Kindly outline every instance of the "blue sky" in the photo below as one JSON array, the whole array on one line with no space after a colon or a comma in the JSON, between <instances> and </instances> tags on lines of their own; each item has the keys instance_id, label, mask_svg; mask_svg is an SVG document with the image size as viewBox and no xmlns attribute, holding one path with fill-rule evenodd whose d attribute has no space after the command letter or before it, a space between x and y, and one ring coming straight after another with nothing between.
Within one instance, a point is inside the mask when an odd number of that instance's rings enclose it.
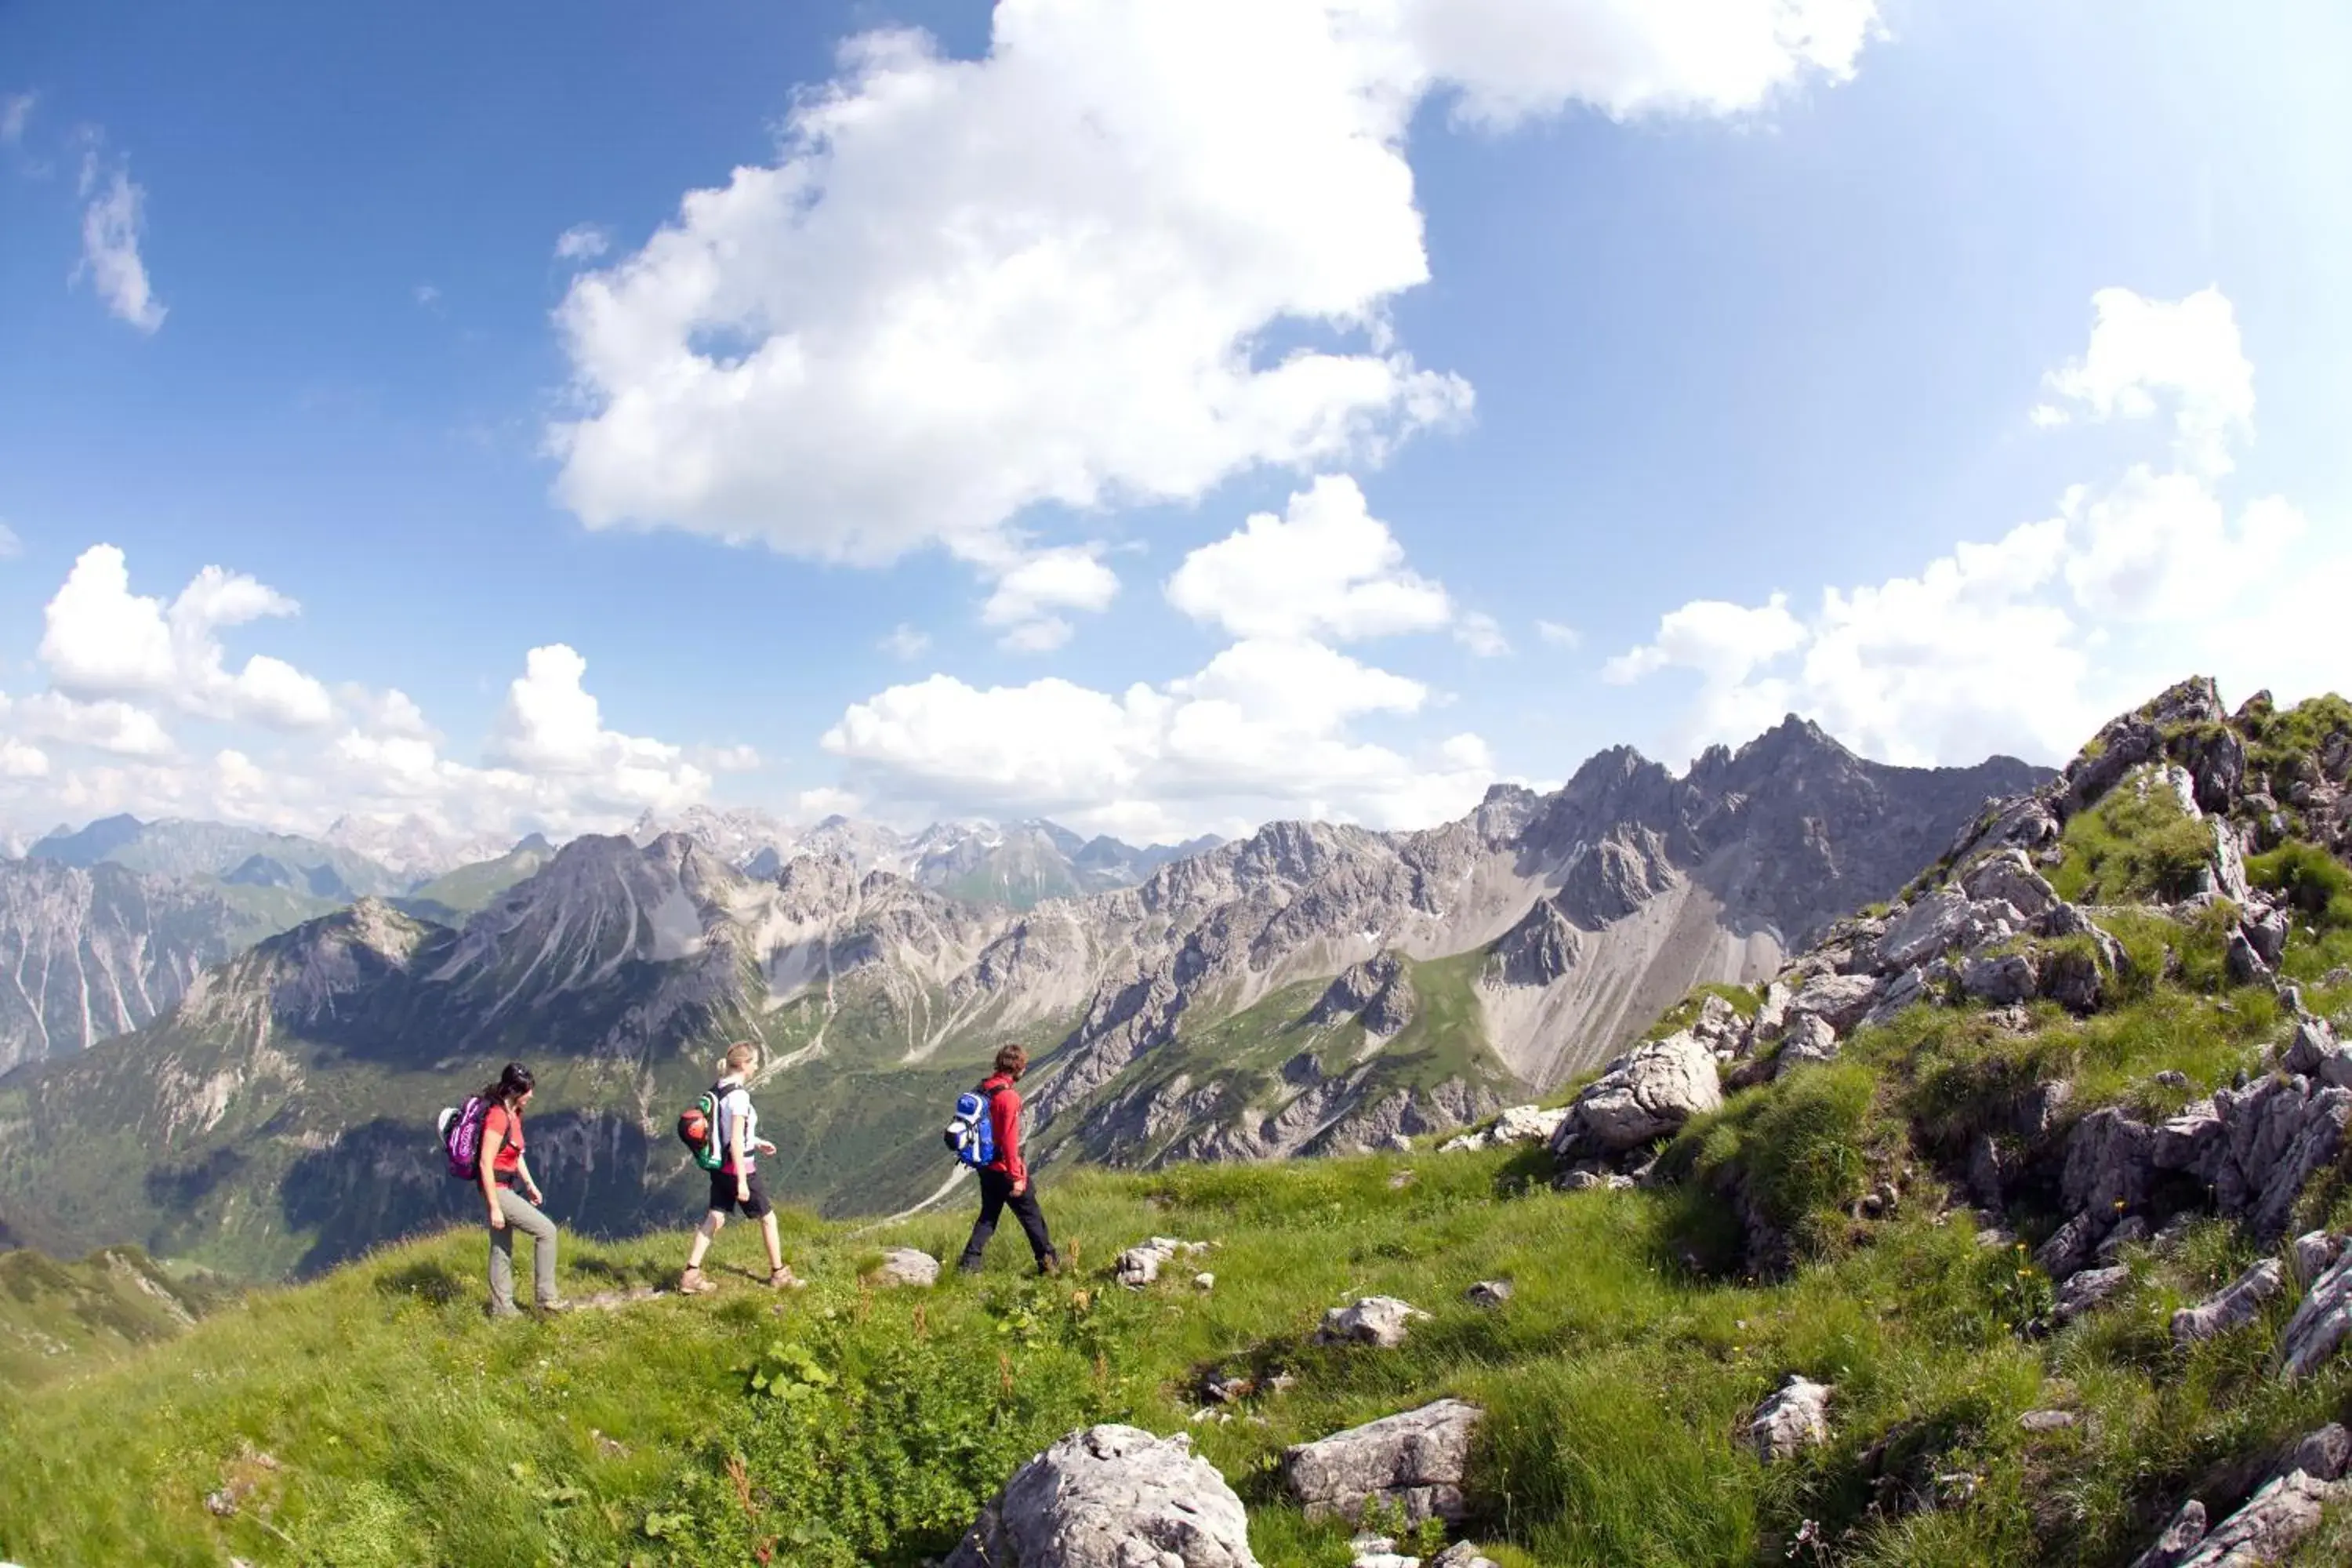
<instances>
[{"instance_id":1,"label":"blue sky","mask_svg":"<svg viewBox=\"0 0 2352 1568\"><path fill-rule=\"evenodd\" d=\"M1721 0L1707 35L1582 0L1150 5L1045 4L578 5L548 18L474 7L126 6L0 9L0 823L24 832L121 807L318 827L346 811L485 836L606 826L702 800L889 816L1045 814L1144 838L1306 814L1408 826L1458 812L1492 776L1549 781L1620 740L1675 762L1800 709L1874 756L1962 763L1995 748L2056 762L2107 711L2192 668L2298 694L2347 680L2324 628L2350 586L2352 307L2336 285L2352 221L2328 149L2351 144L2352 19L2337 6Z\"/></svg>"}]
</instances>

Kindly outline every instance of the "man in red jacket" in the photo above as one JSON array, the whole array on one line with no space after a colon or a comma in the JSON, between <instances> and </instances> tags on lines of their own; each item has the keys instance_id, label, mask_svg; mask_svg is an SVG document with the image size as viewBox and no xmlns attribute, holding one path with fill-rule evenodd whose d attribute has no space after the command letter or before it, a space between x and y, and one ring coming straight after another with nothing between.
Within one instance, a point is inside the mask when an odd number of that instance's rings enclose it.
<instances>
[{"instance_id":1,"label":"man in red jacket","mask_svg":"<svg viewBox=\"0 0 2352 1568\"><path fill-rule=\"evenodd\" d=\"M1020 1045L1007 1045L996 1054L995 1071L976 1090L988 1101L996 1158L978 1173L982 1206L959 1265L963 1272L978 1273L1003 1210L1009 1206L1024 1232L1041 1274L1058 1274L1059 1263L1020 1151L1020 1133L1023 1101L1014 1083L1026 1070L1027 1054Z\"/></svg>"}]
</instances>

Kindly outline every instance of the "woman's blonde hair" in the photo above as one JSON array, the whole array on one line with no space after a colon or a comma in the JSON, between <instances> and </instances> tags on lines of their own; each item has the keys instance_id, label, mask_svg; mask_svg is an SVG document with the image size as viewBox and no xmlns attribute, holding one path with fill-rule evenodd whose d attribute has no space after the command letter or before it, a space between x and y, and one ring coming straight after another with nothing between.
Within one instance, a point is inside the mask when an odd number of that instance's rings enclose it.
<instances>
[{"instance_id":1,"label":"woman's blonde hair","mask_svg":"<svg viewBox=\"0 0 2352 1568\"><path fill-rule=\"evenodd\" d=\"M759 1048L755 1043L748 1041L737 1041L729 1047L723 1058L722 1066L729 1071L740 1071L749 1068L758 1058Z\"/></svg>"}]
</instances>

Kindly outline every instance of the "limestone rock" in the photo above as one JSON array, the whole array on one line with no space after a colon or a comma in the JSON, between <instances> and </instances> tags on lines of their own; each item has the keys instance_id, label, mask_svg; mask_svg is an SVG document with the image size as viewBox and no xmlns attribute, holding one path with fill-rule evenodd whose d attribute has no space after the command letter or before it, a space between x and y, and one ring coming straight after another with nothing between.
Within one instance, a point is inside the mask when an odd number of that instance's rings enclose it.
<instances>
[{"instance_id":1,"label":"limestone rock","mask_svg":"<svg viewBox=\"0 0 2352 1568\"><path fill-rule=\"evenodd\" d=\"M2107 1300L2128 1285L2131 1272L2126 1266L2112 1266L2080 1270L2071 1275L2058 1290L2054 1310L2055 1320L2062 1325L2070 1322Z\"/></svg>"},{"instance_id":2,"label":"limestone rock","mask_svg":"<svg viewBox=\"0 0 2352 1568\"><path fill-rule=\"evenodd\" d=\"M1543 1108L1529 1104L1507 1108L1497 1116L1493 1125L1485 1131L1483 1147L1548 1142L1569 1114L1567 1108Z\"/></svg>"},{"instance_id":3,"label":"limestone rock","mask_svg":"<svg viewBox=\"0 0 2352 1568\"><path fill-rule=\"evenodd\" d=\"M1722 1100L1717 1068L1712 1052L1692 1034L1680 1033L1638 1047L1577 1097L1556 1131L1550 1146L1564 1161L1620 1153L1680 1129L1690 1117L1719 1109Z\"/></svg>"},{"instance_id":4,"label":"limestone rock","mask_svg":"<svg viewBox=\"0 0 2352 1568\"><path fill-rule=\"evenodd\" d=\"M1971 900L2004 901L2028 921L2048 913L2060 901L2048 881L2036 872L2023 851L2011 847L1986 858L1970 868L1963 878L1963 888Z\"/></svg>"},{"instance_id":5,"label":"limestone rock","mask_svg":"<svg viewBox=\"0 0 2352 1568\"><path fill-rule=\"evenodd\" d=\"M1775 1076L1801 1066L1833 1061L1839 1056L1839 1042L1835 1033L1825 1020L1816 1014L1801 1014L1788 1031L1775 1062Z\"/></svg>"},{"instance_id":6,"label":"limestone rock","mask_svg":"<svg viewBox=\"0 0 2352 1568\"><path fill-rule=\"evenodd\" d=\"M2035 954L2027 952L1971 956L1961 965L1961 986L1968 995L1998 1006L2029 1001L2040 994L2042 980Z\"/></svg>"},{"instance_id":7,"label":"limestone rock","mask_svg":"<svg viewBox=\"0 0 2352 1568\"><path fill-rule=\"evenodd\" d=\"M1286 1449L1284 1461L1285 1484L1311 1521L1335 1516L1356 1519L1371 1501L1400 1508L1412 1524L1433 1518L1456 1521L1467 1512L1464 1489L1473 1435L1484 1411L1454 1398L1421 1407Z\"/></svg>"},{"instance_id":8,"label":"limestone rock","mask_svg":"<svg viewBox=\"0 0 2352 1568\"><path fill-rule=\"evenodd\" d=\"M1427 1568L1499 1568L1494 1561L1483 1555L1474 1544L1464 1542L1454 1543L1429 1560Z\"/></svg>"},{"instance_id":9,"label":"limestone rock","mask_svg":"<svg viewBox=\"0 0 2352 1568\"><path fill-rule=\"evenodd\" d=\"M2030 1411L2022 1414L2018 1420L2020 1429L2038 1435L2074 1428L2079 1418L2074 1411L2053 1408Z\"/></svg>"},{"instance_id":10,"label":"limestone rock","mask_svg":"<svg viewBox=\"0 0 2352 1568\"><path fill-rule=\"evenodd\" d=\"M2095 1258L2103 1265L2110 1265L2129 1247L2147 1241L2151 1234L2150 1227L2144 1216L2135 1215L2119 1221L2095 1248Z\"/></svg>"},{"instance_id":11,"label":"limestone rock","mask_svg":"<svg viewBox=\"0 0 2352 1568\"><path fill-rule=\"evenodd\" d=\"M2285 1287L2285 1272L2274 1258L2256 1264L2228 1287L2196 1306L2175 1311L2169 1323L2175 1342L2183 1345L2214 1337L2256 1320L2263 1303L2282 1293Z\"/></svg>"},{"instance_id":12,"label":"limestone rock","mask_svg":"<svg viewBox=\"0 0 2352 1568\"><path fill-rule=\"evenodd\" d=\"M1394 1297L1368 1297L1349 1306L1328 1310L1315 1336L1317 1342L1328 1344L1362 1344L1385 1349L1400 1347L1408 1338L1412 1322L1428 1319L1430 1315Z\"/></svg>"},{"instance_id":13,"label":"limestone rock","mask_svg":"<svg viewBox=\"0 0 2352 1568\"><path fill-rule=\"evenodd\" d=\"M1515 1289L1508 1280L1481 1280L1472 1285L1465 1293L1465 1299L1474 1305L1487 1308L1499 1307L1512 1298Z\"/></svg>"},{"instance_id":14,"label":"limestone rock","mask_svg":"<svg viewBox=\"0 0 2352 1568\"><path fill-rule=\"evenodd\" d=\"M2352 1254L2348 1254L2318 1277L2281 1335L2276 1358L2282 1373L2292 1378L2307 1374L2330 1359L2352 1334Z\"/></svg>"},{"instance_id":15,"label":"limestone rock","mask_svg":"<svg viewBox=\"0 0 2352 1568\"><path fill-rule=\"evenodd\" d=\"M2316 1281L2344 1253L2344 1244L2339 1238L2325 1231L2314 1231L2294 1238L2291 1247L2296 1281L2306 1289Z\"/></svg>"},{"instance_id":16,"label":"limestone rock","mask_svg":"<svg viewBox=\"0 0 2352 1568\"><path fill-rule=\"evenodd\" d=\"M1780 1388L1764 1401L1746 1428L1748 1445L1767 1464L1786 1459L1828 1440L1827 1406L1834 1390L1792 1373Z\"/></svg>"},{"instance_id":17,"label":"limestone rock","mask_svg":"<svg viewBox=\"0 0 2352 1568\"><path fill-rule=\"evenodd\" d=\"M2277 1472L2283 1475L2300 1469L2323 1481L2342 1479L2348 1465L2352 1465L2352 1435L2341 1423L2331 1423L2305 1436Z\"/></svg>"},{"instance_id":18,"label":"limestone rock","mask_svg":"<svg viewBox=\"0 0 2352 1568\"><path fill-rule=\"evenodd\" d=\"M2208 1531L2207 1510L2200 1500L2191 1499L2178 1510L2156 1542L2132 1563L2131 1568L2176 1568L2202 1542Z\"/></svg>"},{"instance_id":19,"label":"limestone rock","mask_svg":"<svg viewBox=\"0 0 2352 1568\"><path fill-rule=\"evenodd\" d=\"M871 1275L874 1284L887 1288L906 1286L926 1288L936 1284L940 1269L940 1260L918 1249L896 1247L886 1250L881 1265Z\"/></svg>"},{"instance_id":20,"label":"limestone rock","mask_svg":"<svg viewBox=\"0 0 2352 1568\"><path fill-rule=\"evenodd\" d=\"M1186 1241L1166 1237L1154 1237L1120 1253L1114 1263L1114 1276L1118 1283L1131 1289L1139 1289L1156 1281L1163 1266L1180 1257L1191 1257L1208 1250L1208 1244Z\"/></svg>"},{"instance_id":21,"label":"limestone rock","mask_svg":"<svg viewBox=\"0 0 2352 1568\"><path fill-rule=\"evenodd\" d=\"M985 1508L945 1568L1259 1568L1248 1542L1246 1515L1240 1500L1215 1468L1192 1454L1187 1436L1162 1438L1135 1427L1106 1424L1066 1436L1016 1473L1001 1494Z\"/></svg>"},{"instance_id":22,"label":"limestone rock","mask_svg":"<svg viewBox=\"0 0 2352 1568\"><path fill-rule=\"evenodd\" d=\"M1881 982L1865 975L1829 974L1810 979L1790 1002L1790 1017L1811 1013L1822 1018L1836 1031L1850 1030L1867 1015L1881 988Z\"/></svg>"},{"instance_id":23,"label":"limestone rock","mask_svg":"<svg viewBox=\"0 0 2352 1568\"><path fill-rule=\"evenodd\" d=\"M2273 981L2275 977L2273 967L2264 961L2243 931L2232 931L2227 949L2226 966L2230 978L2237 984L2257 984Z\"/></svg>"},{"instance_id":24,"label":"limestone rock","mask_svg":"<svg viewBox=\"0 0 2352 1568\"><path fill-rule=\"evenodd\" d=\"M2352 1047L2340 1041L2329 1023L2316 1018L2300 1019L2280 1065L2286 1072L2315 1078L2332 1087L2352 1087Z\"/></svg>"},{"instance_id":25,"label":"limestone rock","mask_svg":"<svg viewBox=\"0 0 2352 1568\"><path fill-rule=\"evenodd\" d=\"M2239 1568L2243 1565L2283 1563L2320 1521L2324 1506L2347 1489L2343 1483L2322 1481L2299 1469L2266 1484L2248 1502L2203 1538L2189 1554L2180 1559L2176 1568Z\"/></svg>"}]
</instances>

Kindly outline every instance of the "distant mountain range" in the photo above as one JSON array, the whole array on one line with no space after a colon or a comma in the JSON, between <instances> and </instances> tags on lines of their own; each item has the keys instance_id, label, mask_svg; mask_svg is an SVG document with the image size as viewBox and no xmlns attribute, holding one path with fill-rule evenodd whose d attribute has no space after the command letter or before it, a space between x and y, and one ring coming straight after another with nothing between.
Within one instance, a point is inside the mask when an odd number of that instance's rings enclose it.
<instances>
[{"instance_id":1,"label":"distant mountain range","mask_svg":"<svg viewBox=\"0 0 2352 1568\"><path fill-rule=\"evenodd\" d=\"M23 860L0 859L0 958L15 983L0 990L0 1068L73 1050L148 1023L177 999L193 975L263 939L373 896L426 921L455 926L548 865L557 847L537 833L512 846L448 838L417 818L388 823L343 817L320 839L189 819L144 821L126 814L54 832L26 846ZM1086 840L1049 822L940 824L913 836L839 816L800 829L759 811L694 808L671 823L642 819L634 835L641 844L679 831L754 879L772 879L794 858L838 856L861 870L887 869L956 900L1018 909L1139 882L1170 859L1215 846L1213 837L1181 846L1137 848L1106 837Z\"/></svg>"},{"instance_id":2,"label":"distant mountain range","mask_svg":"<svg viewBox=\"0 0 2352 1568\"><path fill-rule=\"evenodd\" d=\"M1552 795L1500 786L1463 820L1413 834L1293 822L1155 866L1139 884L1018 908L1021 898L1158 853L1097 848L1041 824L937 829L911 839L837 819L791 837L744 813L701 813L664 830L515 850L512 883L446 923L373 898L274 937L199 977L174 1008L135 1033L0 1080L0 1207L19 1228L87 1246L124 1240L250 1272L304 1271L458 1210L430 1152L430 1117L516 1056L540 1070L534 1153L561 1218L604 1231L676 1220L696 1175L664 1126L727 1038L757 1036L770 1054L760 1094L785 1137L772 1175L780 1190L834 1211L875 1212L922 1199L944 1176L933 1124L1001 1042L1025 1040L1041 1060L1031 1082L1039 1156L1133 1164L1339 1150L1459 1125L1600 1061L1698 982L1754 980L1844 912L1902 888L1997 798L2032 787L2049 774L2004 757L1966 769L1896 769L1864 761L1794 719L1737 752L1711 751L1681 778L1624 749L1601 753ZM53 1191L30 1152L82 1149L69 1192Z\"/></svg>"}]
</instances>

